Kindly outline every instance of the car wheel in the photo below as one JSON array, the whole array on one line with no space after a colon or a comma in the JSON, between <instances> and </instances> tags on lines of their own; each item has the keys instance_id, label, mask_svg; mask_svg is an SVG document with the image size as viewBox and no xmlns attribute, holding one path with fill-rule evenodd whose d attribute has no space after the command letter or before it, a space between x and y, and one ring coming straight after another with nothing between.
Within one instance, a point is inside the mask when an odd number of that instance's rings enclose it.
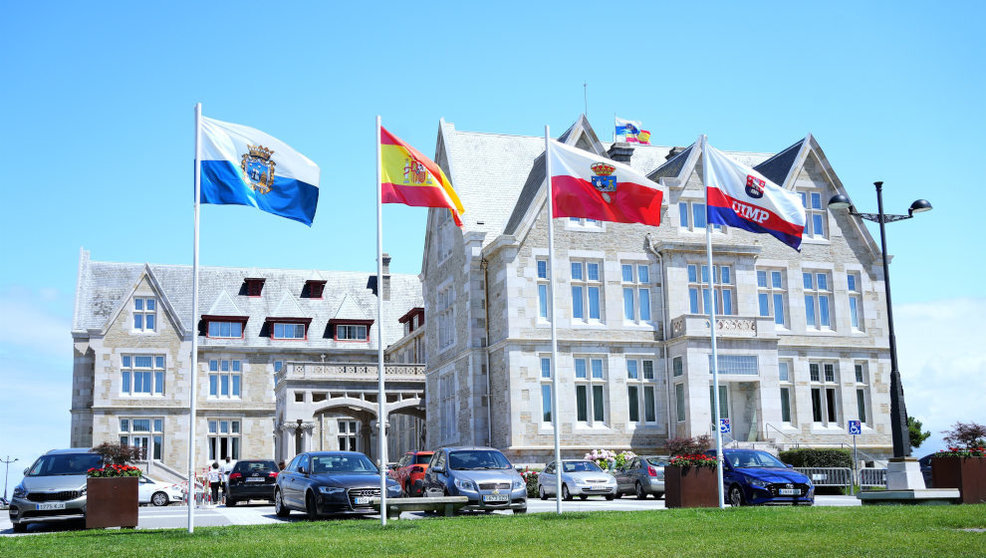
<instances>
[{"instance_id":1,"label":"car wheel","mask_svg":"<svg viewBox=\"0 0 986 558\"><path fill-rule=\"evenodd\" d=\"M729 499L731 506L735 507L739 507L744 505L744 500L742 491L740 487L734 484L729 491Z\"/></svg>"},{"instance_id":2,"label":"car wheel","mask_svg":"<svg viewBox=\"0 0 986 558\"><path fill-rule=\"evenodd\" d=\"M154 493L151 498L151 503L155 506L163 506L168 505L169 501L167 494L159 491Z\"/></svg>"},{"instance_id":3,"label":"car wheel","mask_svg":"<svg viewBox=\"0 0 986 558\"><path fill-rule=\"evenodd\" d=\"M547 495L543 485L538 487L538 494L541 500L547 500L548 496Z\"/></svg>"},{"instance_id":4,"label":"car wheel","mask_svg":"<svg viewBox=\"0 0 986 558\"><path fill-rule=\"evenodd\" d=\"M586 495L579 495L580 499L584 501L589 497Z\"/></svg>"},{"instance_id":5,"label":"car wheel","mask_svg":"<svg viewBox=\"0 0 986 558\"><path fill-rule=\"evenodd\" d=\"M315 520L318 518L318 514L317 507L314 494L309 492L306 496L306 509L307 519L311 520Z\"/></svg>"},{"instance_id":6,"label":"car wheel","mask_svg":"<svg viewBox=\"0 0 986 558\"><path fill-rule=\"evenodd\" d=\"M638 500L642 500L646 499L647 495L642 486L638 481L635 485L635 495Z\"/></svg>"},{"instance_id":7,"label":"car wheel","mask_svg":"<svg viewBox=\"0 0 986 558\"><path fill-rule=\"evenodd\" d=\"M27 523L20 522L22 523L14 523L12 524L12 528L14 533L25 533L27 529Z\"/></svg>"},{"instance_id":8,"label":"car wheel","mask_svg":"<svg viewBox=\"0 0 986 558\"><path fill-rule=\"evenodd\" d=\"M659 493L655 494L655 496L656 499L660 499L664 498L665 494L666 493Z\"/></svg>"},{"instance_id":9,"label":"car wheel","mask_svg":"<svg viewBox=\"0 0 986 558\"><path fill-rule=\"evenodd\" d=\"M232 507L236 505L237 504L237 500L230 497L227 497L226 502L226 506L228 507Z\"/></svg>"},{"instance_id":10,"label":"car wheel","mask_svg":"<svg viewBox=\"0 0 986 558\"><path fill-rule=\"evenodd\" d=\"M563 499L567 501L572 500L572 496L566 484L562 484L562 495Z\"/></svg>"},{"instance_id":11,"label":"car wheel","mask_svg":"<svg viewBox=\"0 0 986 558\"><path fill-rule=\"evenodd\" d=\"M608 501L615 500L613 499L617 496L614 494L610 495L605 495L605 499Z\"/></svg>"},{"instance_id":12,"label":"car wheel","mask_svg":"<svg viewBox=\"0 0 986 558\"><path fill-rule=\"evenodd\" d=\"M290 510L286 507L283 501L281 492L276 489L274 497L274 507L275 515L279 517L286 517L290 514Z\"/></svg>"},{"instance_id":13,"label":"car wheel","mask_svg":"<svg viewBox=\"0 0 986 558\"><path fill-rule=\"evenodd\" d=\"M527 508L522 508L518 509L513 509L513 514L526 514L527 512Z\"/></svg>"}]
</instances>

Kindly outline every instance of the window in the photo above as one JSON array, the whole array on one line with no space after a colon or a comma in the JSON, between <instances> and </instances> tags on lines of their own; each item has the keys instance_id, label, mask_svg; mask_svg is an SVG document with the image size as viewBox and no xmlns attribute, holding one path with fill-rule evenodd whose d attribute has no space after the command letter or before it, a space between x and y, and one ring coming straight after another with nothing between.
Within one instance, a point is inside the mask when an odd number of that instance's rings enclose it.
<instances>
[{"instance_id":1,"label":"window","mask_svg":"<svg viewBox=\"0 0 986 558\"><path fill-rule=\"evenodd\" d=\"M758 362L757 356L731 355L725 355L719 354L717 360L717 372L720 374L743 375L749 375L754 376L759 375ZM710 375L712 372L712 356L709 354L708 359Z\"/></svg>"},{"instance_id":2,"label":"window","mask_svg":"<svg viewBox=\"0 0 986 558\"><path fill-rule=\"evenodd\" d=\"M240 459L240 440L241 432L239 420L219 419L208 419L208 431L209 461L215 461L222 460L228 457L234 460Z\"/></svg>"},{"instance_id":3,"label":"window","mask_svg":"<svg viewBox=\"0 0 986 558\"><path fill-rule=\"evenodd\" d=\"M621 268L624 310L624 320L637 323L650 322L651 316L649 266L644 264L623 263Z\"/></svg>"},{"instance_id":4,"label":"window","mask_svg":"<svg viewBox=\"0 0 986 558\"><path fill-rule=\"evenodd\" d=\"M213 338L243 338L243 325L241 322L221 321L209 321L208 326L208 337Z\"/></svg>"},{"instance_id":5,"label":"window","mask_svg":"<svg viewBox=\"0 0 986 558\"><path fill-rule=\"evenodd\" d=\"M439 378L440 432L441 440L445 442L452 440L456 433L455 426L456 417L455 408L456 397L455 396L455 390L454 371L450 371Z\"/></svg>"},{"instance_id":6,"label":"window","mask_svg":"<svg viewBox=\"0 0 986 558\"><path fill-rule=\"evenodd\" d=\"M366 325L354 325L338 324L335 329L336 335L336 340L364 341L368 341L368 329Z\"/></svg>"},{"instance_id":7,"label":"window","mask_svg":"<svg viewBox=\"0 0 986 558\"><path fill-rule=\"evenodd\" d=\"M829 272L805 271L803 275L806 320L806 324L809 329L831 329L832 320L831 311L831 287Z\"/></svg>"},{"instance_id":8,"label":"window","mask_svg":"<svg viewBox=\"0 0 986 558\"><path fill-rule=\"evenodd\" d=\"M858 419L861 423L867 423L869 413L867 412L869 407L868 402L868 371L865 362L855 362L854 369L856 388L857 415Z\"/></svg>"},{"instance_id":9,"label":"window","mask_svg":"<svg viewBox=\"0 0 986 558\"><path fill-rule=\"evenodd\" d=\"M690 314L707 314L709 302L709 277L707 265L689 264L687 268L689 287ZM717 315L736 315L735 302L735 283L730 266L714 266L715 298L715 311Z\"/></svg>"},{"instance_id":10,"label":"window","mask_svg":"<svg viewBox=\"0 0 986 558\"><path fill-rule=\"evenodd\" d=\"M705 231L707 226L707 213L705 203L695 201L691 202L683 201L678 202L679 214L679 228L692 231ZM713 232L723 232L723 225L713 223Z\"/></svg>"},{"instance_id":11,"label":"window","mask_svg":"<svg viewBox=\"0 0 986 558\"><path fill-rule=\"evenodd\" d=\"M823 362L809 362L809 368L810 376L813 422L825 425L834 425L838 423L838 383L837 372L835 363Z\"/></svg>"},{"instance_id":12,"label":"window","mask_svg":"<svg viewBox=\"0 0 986 558\"><path fill-rule=\"evenodd\" d=\"M538 319L546 321L550 319L549 315L550 303L549 297L550 293L550 278L548 260L539 258L536 262L537 270L538 308Z\"/></svg>"},{"instance_id":13,"label":"window","mask_svg":"<svg viewBox=\"0 0 986 558\"><path fill-rule=\"evenodd\" d=\"M163 418L147 418L129 417L119 419L119 439L121 445L141 448L143 452L143 459L147 459L149 454L154 460L162 460L163 450Z\"/></svg>"},{"instance_id":14,"label":"window","mask_svg":"<svg viewBox=\"0 0 986 558\"><path fill-rule=\"evenodd\" d=\"M860 277L859 272L849 272L847 275L847 286L849 302L850 323L853 330L859 331L863 329L862 308L862 299Z\"/></svg>"},{"instance_id":15,"label":"window","mask_svg":"<svg viewBox=\"0 0 986 558\"><path fill-rule=\"evenodd\" d=\"M152 332L156 331L156 299L148 297L135 297L133 309L133 328L135 331L148 332Z\"/></svg>"},{"instance_id":16,"label":"window","mask_svg":"<svg viewBox=\"0 0 986 558\"><path fill-rule=\"evenodd\" d=\"M245 278L244 281L245 284L244 289L246 295L250 297L258 297L262 296L262 292L265 282L265 278Z\"/></svg>"},{"instance_id":17,"label":"window","mask_svg":"<svg viewBox=\"0 0 986 558\"><path fill-rule=\"evenodd\" d=\"M575 370L577 421L591 425L597 423L601 424L605 422L606 407L604 386L605 382L605 373L602 358L578 357L574 359Z\"/></svg>"},{"instance_id":18,"label":"window","mask_svg":"<svg viewBox=\"0 0 986 558\"><path fill-rule=\"evenodd\" d=\"M209 360L209 398L235 398L237 399L241 397L241 362L238 360Z\"/></svg>"},{"instance_id":19,"label":"window","mask_svg":"<svg viewBox=\"0 0 986 558\"><path fill-rule=\"evenodd\" d=\"M794 424L792 419L793 415L792 410L793 400L792 396L793 388L793 381L791 377L791 363L787 361L782 361L778 362L779 370L780 400L782 421L786 424Z\"/></svg>"},{"instance_id":20,"label":"window","mask_svg":"<svg viewBox=\"0 0 986 558\"><path fill-rule=\"evenodd\" d=\"M684 391L684 384L679 383L674 385L676 408L676 418L677 422L684 422L686 419L686 413Z\"/></svg>"},{"instance_id":21,"label":"window","mask_svg":"<svg viewBox=\"0 0 986 558\"><path fill-rule=\"evenodd\" d=\"M142 396L163 395L165 384L165 357L160 355L122 355L121 360L121 394L131 396Z\"/></svg>"},{"instance_id":22,"label":"window","mask_svg":"<svg viewBox=\"0 0 986 558\"><path fill-rule=\"evenodd\" d=\"M809 191L800 191L799 193L806 212L806 222L803 236L807 238L818 238L822 239L827 238L825 209L822 205L821 196L821 192Z\"/></svg>"},{"instance_id":23,"label":"window","mask_svg":"<svg viewBox=\"0 0 986 558\"><path fill-rule=\"evenodd\" d=\"M305 324L297 323L291 323L273 322L273 339L306 339L306 328Z\"/></svg>"},{"instance_id":24,"label":"window","mask_svg":"<svg viewBox=\"0 0 986 558\"><path fill-rule=\"evenodd\" d=\"M774 269L758 269L756 272L757 276L759 311L760 317L774 317L775 324L780 327L787 327L786 308L786 301L785 274L782 270Z\"/></svg>"},{"instance_id":25,"label":"window","mask_svg":"<svg viewBox=\"0 0 986 558\"><path fill-rule=\"evenodd\" d=\"M601 264L597 261L588 261L579 260L571 262L571 283L573 319L585 322L598 322L601 318L601 291L602 283L600 273Z\"/></svg>"},{"instance_id":26,"label":"window","mask_svg":"<svg viewBox=\"0 0 986 558\"><path fill-rule=\"evenodd\" d=\"M719 418L729 418L728 385L719 384ZM715 403L713 386L709 385L710 401L710 415L713 421L715 420Z\"/></svg>"},{"instance_id":27,"label":"window","mask_svg":"<svg viewBox=\"0 0 986 558\"><path fill-rule=\"evenodd\" d=\"M596 229L598 230L603 228L603 224L601 221L587 218L569 217L567 227L575 227L587 229Z\"/></svg>"},{"instance_id":28,"label":"window","mask_svg":"<svg viewBox=\"0 0 986 558\"><path fill-rule=\"evenodd\" d=\"M341 451L359 451L358 446L359 422L350 420L338 420L337 424L338 428L338 449Z\"/></svg>"},{"instance_id":29,"label":"window","mask_svg":"<svg viewBox=\"0 0 986 558\"><path fill-rule=\"evenodd\" d=\"M437 297L437 313L439 349L445 349L453 345L455 341L454 306L453 307L454 295L454 287L451 283L439 290Z\"/></svg>"},{"instance_id":30,"label":"window","mask_svg":"<svg viewBox=\"0 0 986 558\"><path fill-rule=\"evenodd\" d=\"M654 372L654 361L650 359L627 358L626 362L627 374L627 387L629 418L629 422L638 422L653 423L657 422L656 403L656 380Z\"/></svg>"},{"instance_id":31,"label":"window","mask_svg":"<svg viewBox=\"0 0 986 558\"><path fill-rule=\"evenodd\" d=\"M541 397L542 422L548 423L552 422L551 373L551 362L549 357L540 357Z\"/></svg>"},{"instance_id":32,"label":"window","mask_svg":"<svg viewBox=\"0 0 986 558\"><path fill-rule=\"evenodd\" d=\"M673 377L678 377L683 375L683 361L682 357L674 357L672 361L672 365Z\"/></svg>"},{"instance_id":33,"label":"window","mask_svg":"<svg viewBox=\"0 0 986 558\"><path fill-rule=\"evenodd\" d=\"M453 221L451 217L451 210L446 210L438 209L438 230L436 246L436 250L439 262L443 261L452 253L453 239Z\"/></svg>"},{"instance_id":34,"label":"window","mask_svg":"<svg viewBox=\"0 0 986 558\"><path fill-rule=\"evenodd\" d=\"M284 365L284 361L274 361L273 365L274 369L274 385L276 388L278 381L277 375L282 371Z\"/></svg>"}]
</instances>

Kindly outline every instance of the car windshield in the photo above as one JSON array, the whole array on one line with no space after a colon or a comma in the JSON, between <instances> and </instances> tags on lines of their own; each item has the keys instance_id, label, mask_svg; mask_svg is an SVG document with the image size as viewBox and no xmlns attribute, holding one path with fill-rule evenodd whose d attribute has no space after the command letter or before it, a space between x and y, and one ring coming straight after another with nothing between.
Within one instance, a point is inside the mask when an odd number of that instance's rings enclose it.
<instances>
[{"instance_id":1,"label":"car windshield","mask_svg":"<svg viewBox=\"0 0 986 558\"><path fill-rule=\"evenodd\" d=\"M89 469L102 467L102 458L99 454L87 453L78 454L68 454L46 455L39 458L28 472L27 476L31 477L57 475L85 475Z\"/></svg>"},{"instance_id":2,"label":"car windshield","mask_svg":"<svg viewBox=\"0 0 986 558\"><path fill-rule=\"evenodd\" d=\"M563 461L563 472L600 472L602 471L600 467L594 463L589 461Z\"/></svg>"},{"instance_id":3,"label":"car windshield","mask_svg":"<svg viewBox=\"0 0 986 558\"><path fill-rule=\"evenodd\" d=\"M241 461L236 464L232 472L245 473L277 471L278 468L274 461Z\"/></svg>"},{"instance_id":4,"label":"car windshield","mask_svg":"<svg viewBox=\"0 0 986 558\"><path fill-rule=\"evenodd\" d=\"M414 464L428 464L431 460L433 453L421 454L417 454L414 459Z\"/></svg>"},{"instance_id":5,"label":"car windshield","mask_svg":"<svg viewBox=\"0 0 986 558\"><path fill-rule=\"evenodd\" d=\"M724 453L724 458L728 461L731 466L738 468L787 468L785 464L769 453L761 451L747 450L741 450L737 451L731 451Z\"/></svg>"},{"instance_id":6,"label":"car windshield","mask_svg":"<svg viewBox=\"0 0 986 558\"><path fill-rule=\"evenodd\" d=\"M508 469L512 466L503 454L495 450L467 450L465 451L457 451L449 453L449 468L456 470L499 469Z\"/></svg>"},{"instance_id":7,"label":"car windshield","mask_svg":"<svg viewBox=\"0 0 986 558\"><path fill-rule=\"evenodd\" d=\"M311 472L316 474L321 473L367 473L380 474L377 468L366 456L359 454L351 455L313 455L311 459Z\"/></svg>"}]
</instances>

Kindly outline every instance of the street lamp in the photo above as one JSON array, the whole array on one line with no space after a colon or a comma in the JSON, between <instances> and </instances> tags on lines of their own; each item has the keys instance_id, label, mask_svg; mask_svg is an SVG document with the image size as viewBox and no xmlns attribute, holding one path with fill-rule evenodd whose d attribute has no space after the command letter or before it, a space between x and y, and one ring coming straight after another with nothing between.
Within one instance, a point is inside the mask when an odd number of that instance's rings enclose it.
<instances>
[{"instance_id":1,"label":"street lamp","mask_svg":"<svg viewBox=\"0 0 986 558\"><path fill-rule=\"evenodd\" d=\"M9 469L9 464L18 461L18 458L10 459L10 456L5 457L7 458L1 460L5 465L5 474L4 493L3 497L6 502L7 500L7 485Z\"/></svg>"},{"instance_id":2,"label":"street lamp","mask_svg":"<svg viewBox=\"0 0 986 558\"><path fill-rule=\"evenodd\" d=\"M898 366L891 297L891 292L885 233L885 223L912 218L915 214L931 210L932 206L927 200L919 199L912 203L906 215L888 215L883 212L882 191L883 181L874 182L877 191L878 214L856 212L855 208L847 196L839 194L830 199L828 207L835 210L847 209L851 216L879 223L888 320L891 364L891 384L890 388L891 408L891 424L894 458L905 458L911 455L907 416Z\"/></svg>"}]
</instances>

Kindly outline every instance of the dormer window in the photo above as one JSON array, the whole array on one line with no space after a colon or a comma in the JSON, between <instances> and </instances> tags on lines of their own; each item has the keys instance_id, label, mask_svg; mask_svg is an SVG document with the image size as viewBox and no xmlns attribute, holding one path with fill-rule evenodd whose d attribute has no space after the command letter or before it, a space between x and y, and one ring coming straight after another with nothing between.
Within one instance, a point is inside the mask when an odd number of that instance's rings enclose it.
<instances>
[{"instance_id":1,"label":"dormer window","mask_svg":"<svg viewBox=\"0 0 986 558\"><path fill-rule=\"evenodd\" d=\"M265 278L246 278L244 281L244 288L246 296L253 297L260 297L262 294L263 287L265 283Z\"/></svg>"},{"instance_id":2,"label":"dormer window","mask_svg":"<svg viewBox=\"0 0 986 558\"><path fill-rule=\"evenodd\" d=\"M369 330L374 320L350 320L334 319L329 322L330 327L334 330L333 339L337 341L360 342L369 342Z\"/></svg>"},{"instance_id":3,"label":"dormer window","mask_svg":"<svg viewBox=\"0 0 986 558\"><path fill-rule=\"evenodd\" d=\"M303 340L307 339L307 334L312 318L278 318L270 317L266 320L269 330L271 339L278 340Z\"/></svg>"},{"instance_id":4,"label":"dormer window","mask_svg":"<svg viewBox=\"0 0 986 558\"><path fill-rule=\"evenodd\" d=\"M322 299L323 297L324 288L327 282L324 280L307 280L302 295L304 297L316 299Z\"/></svg>"},{"instance_id":5,"label":"dormer window","mask_svg":"<svg viewBox=\"0 0 986 558\"><path fill-rule=\"evenodd\" d=\"M421 307L414 307L398 320L403 326L403 332L406 335L420 328L424 322L424 309Z\"/></svg>"},{"instance_id":6,"label":"dormer window","mask_svg":"<svg viewBox=\"0 0 986 558\"><path fill-rule=\"evenodd\" d=\"M242 339L244 336L245 327L248 320L248 316L213 316L205 315L201 318L207 325L207 338L232 339Z\"/></svg>"}]
</instances>

